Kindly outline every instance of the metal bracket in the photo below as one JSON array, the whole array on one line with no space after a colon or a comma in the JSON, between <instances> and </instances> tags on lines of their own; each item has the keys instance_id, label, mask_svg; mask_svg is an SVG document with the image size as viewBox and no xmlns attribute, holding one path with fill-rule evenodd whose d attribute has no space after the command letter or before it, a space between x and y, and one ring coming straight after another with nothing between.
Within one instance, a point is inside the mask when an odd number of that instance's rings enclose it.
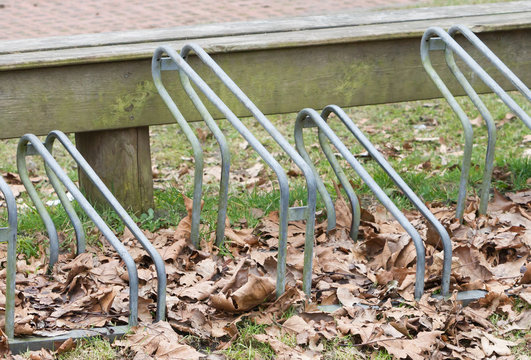
<instances>
[{"instance_id":1,"label":"metal bracket","mask_svg":"<svg viewBox=\"0 0 531 360\"><path fill-rule=\"evenodd\" d=\"M30 143L28 143L26 147L26 150L25 155L28 156L32 156L39 155L39 154L36 150L34 146Z\"/></svg>"},{"instance_id":2,"label":"metal bracket","mask_svg":"<svg viewBox=\"0 0 531 360\"><path fill-rule=\"evenodd\" d=\"M11 229L7 227L4 227L0 228L0 242L4 243L9 241L9 238Z\"/></svg>"},{"instance_id":3,"label":"metal bracket","mask_svg":"<svg viewBox=\"0 0 531 360\"><path fill-rule=\"evenodd\" d=\"M429 50L432 51L444 51L446 48L446 44L442 39L441 37L433 37L428 40L429 42Z\"/></svg>"},{"instance_id":4,"label":"metal bracket","mask_svg":"<svg viewBox=\"0 0 531 360\"><path fill-rule=\"evenodd\" d=\"M175 62L169 57L163 57L159 60L161 63L161 68L160 66L161 71L174 71L179 70L179 68Z\"/></svg>"},{"instance_id":5,"label":"metal bracket","mask_svg":"<svg viewBox=\"0 0 531 360\"><path fill-rule=\"evenodd\" d=\"M288 209L288 213L287 218L288 216L288 221L298 221L307 219L308 213L308 207L306 206L302 206L298 207L291 207Z\"/></svg>"}]
</instances>

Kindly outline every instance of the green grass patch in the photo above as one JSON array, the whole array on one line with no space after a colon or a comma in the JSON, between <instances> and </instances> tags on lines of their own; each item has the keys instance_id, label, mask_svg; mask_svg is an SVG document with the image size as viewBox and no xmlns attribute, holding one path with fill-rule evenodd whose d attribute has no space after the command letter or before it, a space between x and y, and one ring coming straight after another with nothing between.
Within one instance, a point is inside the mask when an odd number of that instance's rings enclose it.
<instances>
[{"instance_id":1,"label":"green grass patch","mask_svg":"<svg viewBox=\"0 0 531 360\"><path fill-rule=\"evenodd\" d=\"M119 358L119 356L112 346L107 340L96 337L84 340L78 342L76 348L71 351L62 354L57 357L58 360L111 360Z\"/></svg>"},{"instance_id":2,"label":"green grass patch","mask_svg":"<svg viewBox=\"0 0 531 360\"><path fill-rule=\"evenodd\" d=\"M239 336L231 345L228 349L223 352L227 359L241 360L246 359L252 360L253 359L262 359L266 360L275 358L275 354L272 348L267 344L258 341L252 336L265 333L266 325L260 325L248 320L244 320L237 325Z\"/></svg>"}]
</instances>

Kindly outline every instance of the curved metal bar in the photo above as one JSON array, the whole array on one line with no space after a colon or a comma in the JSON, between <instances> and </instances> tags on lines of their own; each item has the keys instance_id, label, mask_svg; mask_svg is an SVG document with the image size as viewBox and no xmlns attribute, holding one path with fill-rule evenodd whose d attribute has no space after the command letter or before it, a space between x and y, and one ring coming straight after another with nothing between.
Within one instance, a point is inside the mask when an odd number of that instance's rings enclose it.
<instances>
[{"instance_id":1,"label":"curved metal bar","mask_svg":"<svg viewBox=\"0 0 531 360\"><path fill-rule=\"evenodd\" d=\"M294 136L296 148L300 155L308 164L311 168L315 176L317 190L323 201L327 210L327 233L336 228L336 214L334 204L331 197L326 188L323 182L319 176L317 170L314 165L311 161L309 155L304 146L304 142L301 131L299 132L295 131ZM351 238L353 233L351 228ZM357 237L353 237L354 241Z\"/></svg>"},{"instance_id":2,"label":"curved metal bar","mask_svg":"<svg viewBox=\"0 0 531 360\"><path fill-rule=\"evenodd\" d=\"M161 46L155 50L152 60L152 74L155 84L161 95L175 117L180 116L183 122L185 121L175 104L167 92L161 80L161 61L163 53L168 55L179 71L186 75L203 93L212 104L221 112L275 173L279 182L280 192L280 203L279 216L280 220L279 229L279 241L277 275L276 293L277 297L283 294L285 290L286 268L287 240L287 218L289 202L289 188L286 174L280 165L265 148L222 101L204 81L175 50L168 46Z\"/></svg>"},{"instance_id":3,"label":"curved metal bar","mask_svg":"<svg viewBox=\"0 0 531 360\"><path fill-rule=\"evenodd\" d=\"M357 241L359 230L360 218L361 214L361 210L358 198L348 179L343 171L330 146L326 138L321 131L318 131L318 135L321 147L339 181L346 193L350 204L351 204L352 218L350 233L352 239Z\"/></svg>"},{"instance_id":4,"label":"curved metal bar","mask_svg":"<svg viewBox=\"0 0 531 360\"><path fill-rule=\"evenodd\" d=\"M321 112L321 117L326 121L331 113L337 114L337 116L372 157L404 193L406 196L426 219L435 229L439 235L442 242L444 257L442 279L441 292L444 297L449 295L450 276L451 274L452 248L450 237L443 225L437 219L426 206L422 200L420 199L374 146L365 136L362 132L341 108L335 105L329 105ZM325 140L322 131L319 138ZM322 140L321 144L325 143Z\"/></svg>"},{"instance_id":5,"label":"curved metal bar","mask_svg":"<svg viewBox=\"0 0 531 360\"><path fill-rule=\"evenodd\" d=\"M433 68L429 58L429 41L431 37L438 36L445 45L445 56L447 64L452 72L483 117L486 123L488 132L488 144L481 192L480 213L485 214L487 210L494 157L494 151L496 138L495 127L492 117L487 109L463 74L458 68L453 55L455 52L466 63L471 70L481 78L483 82L501 98L509 108L515 112L527 126L531 129L531 118L514 101L470 56L452 37L457 31L461 31L492 63L522 91L518 86L519 79L466 27L458 25L450 29L451 34L447 34L443 29L436 27L429 28L425 33L421 42L421 56L424 67L463 124L465 131L465 153L463 159L463 167L456 213L456 217L462 220L464 209L464 203L466 199L466 184L470 165L468 155L472 145L468 143L468 137L467 133L470 126L468 119L451 94ZM465 184L463 180L466 169L466 175ZM468 167L464 166L468 161Z\"/></svg>"},{"instance_id":6,"label":"curved metal bar","mask_svg":"<svg viewBox=\"0 0 531 360\"><path fill-rule=\"evenodd\" d=\"M449 49L459 56L464 62L493 92L497 94L504 103L520 118L529 129L531 129L531 118L499 85L452 37L441 28L437 27L429 27L423 35L421 42L421 57L423 60L425 56L429 56L428 54L424 54L424 52L429 52L426 44L431 37L439 37Z\"/></svg>"},{"instance_id":7,"label":"curved metal bar","mask_svg":"<svg viewBox=\"0 0 531 360\"><path fill-rule=\"evenodd\" d=\"M313 109L306 108L299 112L296 122L295 127L302 130L305 121L311 121L317 125L322 134L328 138L349 164L372 191L378 199L395 218L411 237L415 246L417 258L417 262L415 288L415 298L419 300L424 291L425 255L425 249L421 237L405 216L394 204L374 180L367 172L337 136L322 117Z\"/></svg>"},{"instance_id":8,"label":"curved metal bar","mask_svg":"<svg viewBox=\"0 0 531 360\"><path fill-rule=\"evenodd\" d=\"M152 75L156 89L164 102L179 125L190 143L194 153L194 183L192 212L191 225L191 242L197 249L199 246L199 232L201 205L202 186L204 162L203 159L203 151L199 141L195 134L182 114L179 110L164 86L161 79L161 69L160 58L155 60L155 55L152 60Z\"/></svg>"},{"instance_id":9,"label":"curved metal bar","mask_svg":"<svg viewBox=\"0 0 531 360\"><path fill-rule=\"evenodd\" d=\"M61 184L53 172L50 172L46 164L44 164L48 178L69 218L76 235L76 253L79 254L85 252L86 243L85 234L82 223L67 196ZM19 175L27 191L47 229L48 234L50 238L50 243L52 238L58 238L57 232L49 214L46 209L29 178L29 174L25 164L25 157L29 155L28 152L29 147L25 147L26 151L24 155L24 159L20 159L20 164L18 167ZM50 257L57 259L58 254L55 251L55 246L50 246ZM52 261L50 261L50 266L53 266ZM49 235L51 231L54 235Z\"/></svg>"},{"instance_id":10,"label":"curved metal bar","mask_svg":"<svg viewBox=\"0 0 531 360\"><path fill-rule=\"evenodd\" d=\"M47 149L34 134L25 134L19 141L17 153L26 154L27 148L30 143L36 154L40 155L50 170L56 175L57 179L61 182L77 201L81 207L102 233L107 240L116 251L125 264L128 272L129 280L129 295L130 299L129 308L130 312L129 317L129 326L137 325L138 321L138 276L136 267L134 261L122 243L116 237L113 232L94 209L86 199L81 192L65 173ZM23 161L25 167L25 157L20 157Z\"/></svg>"},{"instance_id":11,"label":"curved metal bar","mask_svg":"<svg viewBox=\"0 0 531 360\"><path fill-rule=\"evenodd\" d=\"M491 180L494 164L494 157L496 138L496 128L494 122L490 113L464 75L457 66L453 53L450 49L446 48L445 53L446 61L454 76L460 83L467 94L481 114L486 123L488 132L488 141L484 172L480 197L479 214L486 214L488 205ZM472 31L465 26L461 25L454 25L448 30L448 34L453 38L459 32L494 65L528 100L531 101L531 92L525 85Z\"/></svg>"},{"instance_id":12,"label":"curved metal bar","mask_svg":"<svg viewBox=\"0 0 531 360\"><path fill-rule=\"evenodd\" d=\"M29 154L29 146L19 146L17 149L17 168L22 183L26 190L46 228L50 245L49 253L50 258L48 268L48 272L51 273L54 265L58 261L59 247L58 233L52 219L46 209L30 179L26 164L26 158ZM56 183L52 183L51 178L50 182L55 189ZM64 191L60 186L59 188L59 192Z\"/></svg>"},{"instance_id":13,"label":"curved metal bar","mask_svg":"<svg viewBox=\"0 0 531 360\"><path fill-rule=\"evenodd\" d=\"M421 41L420 51L422 63L426 71L434 83L445 98L452 109L459 119L463 127L465 140L464 150L462 163L458 197L456 208L456 217L462 222L463 218L467 191L466 189L471 165L471 161L473 142L473 131L472 126L467 116L443 81L433 67L431 63L429 52L429 37L427 37L428 31L426 31Z\"/></svg>"},{"instance_id":14,"label":"curved metal bar","mask_svg":"<svg viewBox=\"0 0 531 360\"><path fill-rule=\"evenodd\" d=\"M254 117L301 170L305 178L307 187L307 209L305 218L306 222L303 280L303 290L309 298L311 290L311 278L313 255L316 197L317 181L311 168L307 163L276 128L258 108L211 57L197 44L187 44L182 48L181 55L185 60L190 52L194 51L199 58L218 78L233 94L251 113Z\"/></svg>"},{"instance_id":15,"label":"curved metal bar","mask_svg":"<svg viewBox=\"0 0 531 360\"><path fill-rule=\"evenodd\" d=\"M180 71L179 73L182 86L205 122L213 134L220 148L221 160L221 174L219 195L218 210L216 229L216 244L218 247L223 244L225 232L225 223L227 215L228 193L228 186L230 174L230 153L226 138L210 114L193 89L189 79L185 74Z\"/></svg>"},{"instance_id":16,"label":"curved metal bar","mask_svg":"<svg viewBox=\"0 0 531 360\"><path fill-rule=\"evenodd\" d=\"M46 139L45 145L48 151L52 153L55 138L59 141L72 157L90 180L100 192L109 204L116 212L127 227L150 256L155 266L157 275L157 300L156 321L164 320L166 304L166 277L165 264L161 256L137 225L95 172L92 168L64 133L56 130L49 133ZM47 165L47 173L52 174L52 173Z\"/></svg>"},{"instance_id":17,"label":"curved metal bar","mask_svg":"<svg viewBox=\"0 0 531 360\"><path fill-rule=\"evenodd\" d=\"M458 33L460 33L478 50L504 75L527 100L531 102L531 91L509 68L486 46L470 29L463 25L458 24L453 26L448 30L448 34L453 37Z\"/></svg>"},{"instance_id":18,"label":"curved metal bar","mask_svg":"<svg viewBox=\"0 0 531 360\"><path fill-rule=\"evenodd\" d=\"M327 231L333 230L336 226L336 217L335 208L331 197L318 174L317 170L310 158L308 153L305 148L302 129L313 125L314 124L304 123L302 127L294 127L294 137L297 150L303 159L308 163L315 175L318 191L325 204L327 211ZM352 207L352 219L350 231L350 237L355 241L357 240L358 236L360 217L360 209L358 199L355 193L336 160L335 157L330 162L335 173L346 192Z\"/></svg>"},{"instance_id":19,"label":"curved metal bar","mask_svg":"<svg viewBox=\"0 0 531 360\"><path fill-rule=\"evenodd\" d=\"M17 210L15 198L10 188L0 175L0 191L3 195L5 201L8 214L8 228L0 228L0 242L7 242L7 257L6 280L6 291L5 295L6 299L5 310L5 333L8 339L14 339L15 298L16 278L16 259L17 237Z\"/></svg>"},{"instance_id":20,"label":"curved metal bar","mask_svg":"<svg viewBox=\"0 0 531 360\"><path fill-rule=\"evenodd\" d=\"M445 57L448 66L471 100L480 113L485 122L487 127L488 137L487 150L485 160L485 166L480 196L480 203L479 210L480 214L486 214L490 193L490 188L492 173L494 166L494 161L496 138L496 127L493 119L489 111L457 65L454 58L453 53L450 49L446 48L445 51Z\"/></svg>"}]
</instances>

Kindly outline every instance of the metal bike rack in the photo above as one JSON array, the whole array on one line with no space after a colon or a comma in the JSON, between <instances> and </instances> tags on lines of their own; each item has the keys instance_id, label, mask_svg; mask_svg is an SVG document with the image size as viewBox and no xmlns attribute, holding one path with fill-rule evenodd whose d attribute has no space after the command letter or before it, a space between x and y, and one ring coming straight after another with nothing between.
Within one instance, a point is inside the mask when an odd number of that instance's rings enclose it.
<instances>
[{"instance_id":1,"label":"metal bike rack","mask_svg":"<svg viewBox=\"0 0 531 360\"><path fill-rule=\"evenodd\" d=\"M335 114L370 155L388 175L403 192L419 211L434 228L439 235L442 242L444 254L444 259L441 286L441 292L443 296L448 296L449 292L451 269L452 247L450 237L442 225L429 210L424 203L410 188L374 146L341 108L335 105L329 105L323 109L321 116L322 120L326 123L331 113ZM312 120L298 120L295 126L295 139L298 151L302 154L304 158L310 161L309 156L305 149L302 135L303 127L318 127L318 131L319 141L322 149L344 189L348 188L352 191L351 187L336 158L329 144L329 139L337 148L337 143L335 139L329 138L321 126L319 121ZM367 184L379 199L385 195L379 187ZM361 164L357 163L356 167L361 168ZM364 173L361 177L370 175ZM305 116L311 116L307 112ZM298 117L303 118L304 114ZM403 218L401 223L403 226ZM414 244L418 247L418 243Z\"/></svg>"},{"instance_id":2,"label":"metal bike rack","mask_svg":"<svg viewBox=\"0 0 531 360\"><path fill-rule=\"evenodd\" d=\"M8 339L14 339L14 333L15 298L14 298L15 288L16 266L17 229L17 210L15 198L10 188L3 178L0 175L0 192L2 192L6 205L8 216L8 226L0 228L0 242L7 242L7 256L6 279L6 294L5 317L5 333ZM12 294L13 296L8 296L8 294Z\"/></svg>"},{"instance_id":3,"label":"metal bike rack","mask_svg":"<svg viewBox=\"0 0 531 360\"><path fill-rule=\"evenodd\" d=\"M159 321L164 320L166 309L166 283L167 281L164 261L159 253L123 207L114 196L84 158L74 145L63 132L55 130L49 133L45 141L45 146L51 154L52 152L54 143L57 139L76 162L79 167L100 192L119 217L148 254L155 266L157 277L157 308L155 316L155 321ZM46 165L48 175L52 174ZM61 186L56 187L62 190Z\"/></svg>"},{"instance_id":4,"label":"metal bike rack","mask_svg":"<svg viewBox=\"0 0 531 360\"><path fill-rule=\"evenodd\" d=\"M180 55L169 46L161 46L155 51L152 62L152 74L156 88L193 147L195 163L191 240L196 247L199 241L200 203L201 199L203 163L201 146L197 138L162 83L161 71L178 70L183 87L203 119L214 135L220 147L222 160L222 169L219 206L216 233L216 243L220 246L223 241L227 204L230 157L225 138L215 122L191 85L191 81L225 117L276 174L280 186L279 238L276 295L280 296L285 290L287 242L287 221L306 220L303 280L303 290L310 298L313 254L316 195L316 180L310 167L254 104L200 46L194 44L184 45ZM307 188L307 206L289 208L289 188L288 179L284 170L276 160L199 75L191 68L186 59L192 50L197 56L250 112L301 170L305 177ZM333 228L336 224L329 224L329 229ZM328 210L332 204L329 198Z\"/></svg>"},{"instance_id":5,"label":"metal bike rack","mask_svg":"<svg viewBox=\"0 0 531 360\"><path fill-rule=\"evenodd\" d=\"M26 156L37 155L43 159L47 175L51 183L73 224L76 231L77 249L78 254L85 251L85 241L81 223L67 197L62 185L66 188L110 244L116 251L126 266L129 278L129 316L128 325L99 328L87 330L73 330L59 336L45 337L14 338L14 306L6 306L6 332L10 348L14 352L39 349L43 347L51 347L69 338L83 338L95 336L104 336L112 339L124 335L130 326L138 325L138 290L139 282L135 262L124 246L59 165L51 153L55 139L58 139L117 213L151 257L156 267L158 284L156 321L163 320L165 315L165 296L166 278L164 264L161 257L127 213L105 186L93 170L65 135L59 131L52 131L48 136L44 144L34 134L26 134L19 141L17 152L17 165L21 180L46 226L50 239L50 269L57 260L58 254L58 242L52 243L53 239L59 239L52 221L29 178L26 162ZM16 236L9 245L8 258L8 286L6 292L6 304L14 304L15 293L14 278L16 255ZM10 211L10 225L12 216Z\"/></svg>"},{"instance_id":6,"label":"metal bike rack","mask_svg":"<svg viewBox=\"0 0 531 360\"><path fill-rule=\"evenodd\" d=\"M479 210L480 214L486 214L488 205L495 150L496 134L496 128L492 116L472 86L458 67L455 61L454 53L458 55L473 72L522 120L527 127L531 129L531 118L485 71L453 38L459 32L494 65L531 103L531 92L523 83L474 33L464 26L460 25L455 25L446 33L442 28L432 27L426 30L421 41L420 49L422 62L426 71L447 101L460 120L464 129L465 141L463 160L456 212L456 217L462 222L466 198L466 187L468 180L471 163L473 140L473 132L471 124L467 116L443 81L432 66L430 58L430 51L444 50L446 62L451 71L482 116L486 124L488 132L488 142L482 186L480 193L480 205Z\"/></svg>"},{"instance_id":7,"label":"metal bike rack","mask_svg":"<svg viewBox=\"0 0 531 360\"><path fill-rule=\"evenodd\" d=\"M331 141L343 157L372 191L378 199L395 218L411 237L415 246L417 258L417 264L415 286L415 298L419 300L424 291L425 261L425 252L424 245L420 236L416 230L402 213L357 160L331 129L323 118L313 109L306 108L299 112L296 120L295 129L295 137L297 145L297 149L302 153L306 153L305 158L310 161L308 154L304 148L302 133L303 128L314 127L318 127L320 136L321 147L326 137ZM336 161L330 159L334 156L329 147L328 150L324 151L328 159L333 165L334 170L336 174L339 167ZM346 176L337 176L342 184L346 181ZM328 107L326 117L335 108Z\"/></svg>"}]
</instances>

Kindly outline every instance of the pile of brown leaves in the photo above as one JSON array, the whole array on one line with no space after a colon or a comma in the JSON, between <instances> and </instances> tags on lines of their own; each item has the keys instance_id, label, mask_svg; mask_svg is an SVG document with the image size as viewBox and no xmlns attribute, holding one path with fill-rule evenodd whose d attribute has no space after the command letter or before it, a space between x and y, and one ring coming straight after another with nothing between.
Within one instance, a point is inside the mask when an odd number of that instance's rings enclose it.
<instances>
[{"instance_id":1,"label":"pile of brown leaves","mask_svg":"<svg viewBox=\"0 0 531 360\"><path fill-rule=\"evenodd\" d=\"M332 234L325 234L326 222L316 225L312 299L308 304L301 290L305 225L300 222L290 223L288 230L287 290L283 296L274 300L277 259L279 213L269 213L255 229L227 229L229 256L212 247L212 241L204 241L200 250L193 249L188 243L190 215L183 219L177 228L146 234L164 258L168 277L167 298L167 322L152 324L156 295L156 275L153 264L128 231L121 238L138 265L140 282L139 315L141 322L126 339L116 342L117 346L141 359L194 359L205 355L182 341L183 335L192 334L212 348L225 349L238 337L237 324L244 318L267 326L265 333L255 335L256 340L269 344L280 359L318 359L324 348L324 341L350 335L358 347L382 347L398 359L448 358L476 359L509 355L518 342L530 343L529 335L512 342L503 338L517 329L529 331L531 319L531 256L531 191L504 195L496 194L489 207L489 216L477 216L478 199L470 198L463 226L454 219L455 209L432 203L431 210L449 231L453 242L452 285L455 294L447 302L433 299L430 294L439 289L442 269L442 248L437 234L416 211L407 212L407 216L426 241L426 293L419 302L413 299L416 257L412 240L382 207L375 207L363 211L360 233L362 240L354 242L348 237L351 215L343 198L336 201L338 227ZM77 256L63 253L51 276L45 274L46 258L17 261L16 335L51 335L71 329L126 323L128 314L128 277L124 265L110 247L104 245ZM482 289L487 291L486 297L465 307L455 299L456 291ZM0 256L3 262L0 307L5 307L5 247L1 247ZM296 339L296 346L288 346L281 340L286 333ZM501 315L495 327L488 318L493 314ZM283 315L291 308L296 314L286 319ZM515 311L515 301L521 302L522 312Z\"/></svg>"}]
</instances>

